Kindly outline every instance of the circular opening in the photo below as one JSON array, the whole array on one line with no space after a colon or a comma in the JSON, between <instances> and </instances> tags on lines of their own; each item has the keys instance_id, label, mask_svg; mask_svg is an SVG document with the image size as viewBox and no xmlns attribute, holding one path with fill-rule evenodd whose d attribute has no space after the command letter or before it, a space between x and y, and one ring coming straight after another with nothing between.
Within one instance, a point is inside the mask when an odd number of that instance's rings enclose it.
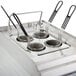
<instances>
[{"instance_id":1,"label":"circular opening","mask_svg":"<svg viewBox=\"0 0 76 76\"><path fill-rule=\"evenodd\" d=\"M62 43L60 41L56 40L47 40L45 43L47 46L58 47L62 45Z\"/></svg>"},{"instance_id":2,"label":"circular opening","mask_svg":"<svg viewBox=\"0 0 76 76\"><path fill-rule=\"evenodd\" d=\"M41 51L45 49L45 46L43 44L37 43L31 43L29 44L28 44L27 48L32 51Z\"/></svg>"},{"instance_id":3,"label":"circular opening","mask_svg":"<svg viewBox=\"0 0 76 76\"><path fill-rule=\"evenodd\" d=\"M44 39L49 37L49 34L46 32L36 32L35 34L34 32L34 37L40 39Z\"/></svg>"},{"instance_id":4,"label":"circular opening","mask_svg":"<svg viewBox=\"0 0 76 76\"><path fill-rule=\"evenodd\" d=\"M25 36L18 36L16 39L17 41L22 42L28 42L28 40L31 41L34 39L32 37L28 37L28 38Z\"/></svg>"}]
</instances>

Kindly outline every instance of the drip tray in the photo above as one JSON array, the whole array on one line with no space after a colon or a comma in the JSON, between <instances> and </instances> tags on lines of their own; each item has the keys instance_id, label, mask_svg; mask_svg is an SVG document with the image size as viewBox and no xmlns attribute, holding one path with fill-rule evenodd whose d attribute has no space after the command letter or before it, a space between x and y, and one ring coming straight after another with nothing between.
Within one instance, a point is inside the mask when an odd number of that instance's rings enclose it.
<instances>
[{"instance_id":1,"label":"drip tray","mask_svg":"<svg viewBox=\"0 0 76 76\"><path fill-rule=\"evenodd\" d=\"M57 40L47 40L45 43L46 46L53 47L59 47L63 44L59 41Z\"/></svg>"},{"instance_id":2,"label":"drip tray","mask_svg":"<svg viewBox=\"0 0 76 76\"><path fill-rule=\"evenodd\" d=\"M31 41L34 39L32 37L28 37L28 38L25 36L18 36L16 39L17 41L22 42L28 42L28 40Z\"/></svg>"},{"instance_id":3,"label":"drip tray","mask_svg":"<svg viewBox=\"0 0 76 76\"><path fill-rule=\"evenodd\" d=\"M29 44L28 44L27 48L32 51L36 51L37 52L41 51L45 49L45 46L43 44L39 43L31 43Z\"/></svg>"}]
</instances>

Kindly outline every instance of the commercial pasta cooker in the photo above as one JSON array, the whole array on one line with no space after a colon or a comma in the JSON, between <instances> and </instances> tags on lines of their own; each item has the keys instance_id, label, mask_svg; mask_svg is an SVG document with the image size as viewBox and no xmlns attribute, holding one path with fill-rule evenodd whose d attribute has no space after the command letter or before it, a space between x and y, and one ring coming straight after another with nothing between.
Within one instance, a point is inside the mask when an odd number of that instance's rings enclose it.
<instances>
[{"instance_id":1,"label":"commercial pasta cooker","mask_svg":"<svg viewBox=\"0 0 76 76\"><path fill-rule=\"evenodd\" d=\"M75 73L76 69L75 70L76 60L75 58L76 54L76 45L75 40L76 42L76 37L73 36L65 31L65 30L70 19L76 9L76 5L71 5L71 7L70 7L66 17L63 23L62 24L60 29L53 25L52 26L52 22L57 13L60 9L63 4L63 1L59 1L56 6L53 12L48 21L49 22L47 22L43 20L42 19L42 13L44 12L40 11L27 12L21 13L14 13L14 12L9 16L7 12L6 11L2 5L1 7L2 9L5 13L9 19L8 26L0 27L0 32L4 37L4 39L8 39L8 44L7 42L6 48L8 49L11 47L7 47L9 42L11 42L10 46L13 44L16 48L17 46L16 50L15 51L12 49L9 51L7 49L7 52L11 54L12 56L12 54L17 55L18 53L18 51L16 51L18 48L23 50L20 50L22 51L18 50L28 57L36 64L38 70L41 74L41 76L52 76L50 75L57 76L61 76L61 75L65 76L70 74L70 72ZM39 19L36 21L30 21L26 22L25 20L28 19L28 17L25 15L32 16L32 14L39 14ZM70 66L75 63L75 65L70 69L69 69L65 66ZM19 53L19 55L20 56L22 56L21 53ZM58 73L56 74L55 75L55 70ZM64 70L66 67L67 71ZM23 60L25 61L25 57ZM15 59L18 57L13 58ZM24 21L24 22L22 21L23 19ZM21 67L23 65L22 63ZM36 17L35 15L34 17ZM31 18L30 16L29 19L30 18ZM33 17L32 18L33 20ZM12 47L13 48L15 47ZM65 71L62 71L63 70Z\"/></svg>"}]
</instances>

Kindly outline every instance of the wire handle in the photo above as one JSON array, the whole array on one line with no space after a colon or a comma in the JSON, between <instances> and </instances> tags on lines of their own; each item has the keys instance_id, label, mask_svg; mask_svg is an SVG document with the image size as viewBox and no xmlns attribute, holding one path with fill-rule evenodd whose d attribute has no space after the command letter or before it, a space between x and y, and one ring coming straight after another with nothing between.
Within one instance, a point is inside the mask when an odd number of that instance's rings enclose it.
<instances>
[{"instance_id":1,"label":"wire handle","mask_svg":"<svg viewBox=\"0 0 76 76\"><path fill-rule=\"evenodd\" d=\"M59 1L56 6L50 18L49 17L49 22L52 22L57 13L63 4L63 1Z\"/></svg>"},{"instance_id":2,"label":"wire handle","mask_svg":"<svg viewBox=\"0 0 76 76\"><path fill-rule=\"evenodd\" d=\"M19 25L21 29L25 35L25 36L29 36L28 35L21 22L18 16L16 15L18 14L13 13L13 16Z\"/></svg>"},{"instance_id":3,"label":"wire handle","mask_svg":"<svg viewBox=\"0 0 76 76\"><path fill-rule=\"evenodd\" d=\"M56 6L55 9L55 11L59 11L59 10L63 4L63 1L59 1Z\"/></svg>"},{"instance_id":4,"label":"wire handle","mask_svg":"<svg viewBox=\"0 0 76 76\"><path fill-rule=\"evenodd\" d=\"M72 5L69 9L68 13L61 27L63 29L65 29L71 17L76 9L76 5Z\"/></svg>"},{"instance_id":5,"label":"wire handle","mask_svg":"<svg viewBox=\"0 0 76 76\"><path fill-rule=\"evenodd\" d=\"M1 6L1 7L4 12L7 16L15 28L17 29L16 25L14 23L6 11L2 5Z\"/></svg>"},{"instance_id":6,"label":"wire handle","mask_svg":"<svg viewBox=\"0 0 76 76\"><path fill-rule=\"evenodd\" d=\"M70 17L71 17L76 9L76 5L72 5L69 10L67 15ZM72 8L74 7L73 11L72 12L71 12ZM70 11L71 13L70 15Z\"/></svg>"},{"instance_id":7,"label":"wire handle","mask_svg":"<svg viewBox=\"0 0 76 76\"><path fill-rule=\"evenodd\" d=\"M61 27L64 31L71 17L76 9L76 6L74 5L72 5L69 9L68 13ZM59 41L62 41L62 32L60 30L59 33L58 37ZM72 11L72 9L73 9L73 10Z\"/></svg>"}]
</instances>

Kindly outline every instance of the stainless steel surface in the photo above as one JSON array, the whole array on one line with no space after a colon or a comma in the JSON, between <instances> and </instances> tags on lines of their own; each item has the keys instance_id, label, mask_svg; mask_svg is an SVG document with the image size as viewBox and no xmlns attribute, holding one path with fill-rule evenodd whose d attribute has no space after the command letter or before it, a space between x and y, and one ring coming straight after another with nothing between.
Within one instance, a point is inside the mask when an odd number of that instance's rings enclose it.
<instances>
[{"instance_id":1,"label":"stainless steel surface","mask_svg":"<svg viewBox=\"0 0 76 76\"><path fill-rule=\"evenodd\" d=\"M49 17L49 22L52 22L57 13L63 4L63 1L59 1L56 6L50 18Z\"/></svg>"},{"instance_id":2,"label":"stainless steel surface","mask_svg":"<svg viewBox=\"0 0 76 76\"><path fill-rule=\"evenodd\" d=\"M60 51L62 55L64 55L62 51L63 50L65 50L69 48L70 47L66 47L64 48L59 49L55 50L54 50L47 52L40 54L37 55L40 56L52 53L59 51Z\"/></svg>"},{"instance_id":3,"label":"stainless steel surface","mask_svg":"<svg viewBox=\"0 0 76 76\"><path fill-rule=\"evenodd\" d=\"M14 56L14 53L17 57L17 53L16 55L15 53L19 52L18 53L20 52L24 54L23 55L27 55L36 65L41 74L41 76L48 76L46 75L50 76L51 74L55 76L56 75L55 72L56 70L58 76L59 75L63 75L68 73L69 72L75 71L76 69L75 67L76 63L76 51L75 53L76 48L76 44L75 41L76 43L76 38L73 36L60 29L59 29L56 27L47 22L43 21L42 21L44 26L48 26L49 28L49 34L50 36L48 38L44 39L36 39L35 37L33 41L38 42L44 44L44 42L50 39L57 39L58 37L58 33L59 31L63 31L62 34L62 38L63 42L66 41L66 43L63 43L61 47L55 48L50 48L52 47L48 48L46 45L46 48L46 49L41 51L39 52L34 52L27 49L27 44L29 43L23 42L18 42L16 39L17 34L14 34L11 36L10 37L7 30L5 30L6 26L5 28L4 26L4 30L1 32L4 37L5 38L9 40L7 41L12 43L10 46L13 44L14 46L10 48L9 46L9 49L16 47L19 47L18 48L23 50L19 50L17 51L17 48L16 49L16 50L12 51L12 49L10 53L10 49L8 52L11 56L13 54ZM32 31L36 31L34 27L35 27L35 25L30 28L29 29L27 23L23 24L26 26L24 27L28 29L26 30L28 30L30 35L31 35L32 37L34 32ZM22 56L20 53L19 56L18 57L20 58ZM65 69L66 69L68 70L66 71L61 71ZM32 24L34 24L37 22L32 22ZM2 29L2 28L0 28L0 32ZM24 60L26 58L23 58L23 62ZM7 48L8 44L7 46L4 44ZM49 49L47 50L46 50L47 48ZM61 53L62 51L63 55ZM17 61L19 60L17 59L16 59ZM18 62L21 63L21 62L22 61ZM15 32L14 29L13 31ZM66 67L69 66L68 68ZM72 65L72 69L71 67ZM38 56L39 55L41 56Z\"/></svg>"},{"instance_id":4,"label":"stainless steel surface","mask_svg":"<svg viewBox=\"0 0 76 76\"><path fill-rule=\"evenodd\" d=\"M3 35L5 34L2 32L0 32L0 59L1 57L0 62L0 76L11 76L9 75L14 76L32 76L30 75L36 76L40 76L40 74L34 62L27 56L23 50L23 49L18 46L16 45L18 44L13 43L9 37L5 36L7 34ZM6 30L5 33L7 32Z\"/></svg>"},{"instance_id":5,"label":"stainless steel surface","mask_svg":"<svg viewBox=\"0 0 76 76\"><path fill-rule=\"evenodd\" d=\"M62 75L63 76L76 76L76 71L73 71L73 72Z\"/></svg>"}]
</instances>

